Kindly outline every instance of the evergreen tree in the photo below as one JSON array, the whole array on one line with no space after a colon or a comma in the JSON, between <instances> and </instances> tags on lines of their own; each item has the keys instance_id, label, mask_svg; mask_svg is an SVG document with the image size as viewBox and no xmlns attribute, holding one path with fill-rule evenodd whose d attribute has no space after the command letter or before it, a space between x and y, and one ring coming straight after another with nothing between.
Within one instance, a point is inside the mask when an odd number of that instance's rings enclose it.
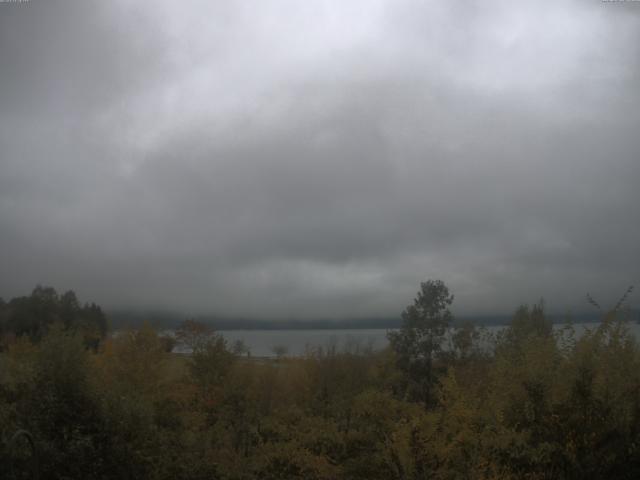
<instances>
[{"instance_id":1,"label":"evergreen tree","mask_svg":"<svg viewBox=\"0 0 640 480\"><path fill-rule=\"evenodd\" d=\"M400 330L389 332L388 337L392 347L396 354L398 366L407 376L409 397L423 401L427 407L433 400L433 388L435 381L434 362L441 351L442 342L453 318L449 308L453 301L454 297L449 291L448 287L440 280L430 280L421 283L421 288L413 302L402 313L403 322Z\"/></svg>"}]
</instances>

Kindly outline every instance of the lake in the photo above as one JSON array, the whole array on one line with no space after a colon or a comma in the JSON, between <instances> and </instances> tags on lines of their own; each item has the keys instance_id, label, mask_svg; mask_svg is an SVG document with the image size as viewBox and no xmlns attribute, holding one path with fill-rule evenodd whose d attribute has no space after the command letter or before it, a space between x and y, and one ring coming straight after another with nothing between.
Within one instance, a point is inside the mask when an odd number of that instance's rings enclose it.
<instances>
[{"instance_id":1,"label":"lake","mask_svg":"<svg viewBox=\"0 0 640 480\"><path fill-rule=\"evenodd\" d=\"M340 350L346 347L370 347L376 350L384 348L388 343L386 336L387 329L326 329L312 330L229 330L220 332L231 346L238 340L243 341L253 356L266 357L275 356L274 347L284 347L286 354L295 356L303 355L308 348L335 346Z\"/></svg>"},{"instance_id":2,"label":"lake","mask_svg":"<svg viewBox=\"0 0 640 480\"><path fill-rule=\"evenodd\" d=\"M230 347L237 341L242 341L248 347L252 356L263 357L275 357L274 347L282 347L287 355L295 356L303 355L308 348L335 346L339 350L345 348L370 347L376 350L382 349L389 344L386 336L388 329L299 329L295 330L225 330L219 331L227 341ZM597 327L598 323L584 323L572 325L578 338L586 329L592 329ZM640 325L634 322L629 324L629 328L636 338L640 338ZM489 326L485 328L486 334L495 334L505 327L501 326ZM189 353L185 350L176 346L175 352ZM554 329L564 328L565 324L555 324Z\"/></svg>"}]
</instances>

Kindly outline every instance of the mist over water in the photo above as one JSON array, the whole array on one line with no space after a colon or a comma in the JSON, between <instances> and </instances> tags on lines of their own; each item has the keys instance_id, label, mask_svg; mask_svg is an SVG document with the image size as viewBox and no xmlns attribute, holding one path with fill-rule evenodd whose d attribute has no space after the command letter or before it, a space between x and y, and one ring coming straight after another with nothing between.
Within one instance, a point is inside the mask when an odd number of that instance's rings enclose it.
<instances>
[{"instance_id":1,"label":"mist over water","mask_svg":"<svg viewBox=\"0 0 640 480\"><path fill-rule=\"evenodd\" d=\"M640 285L640 0L253 0L0 0L0 479L95 480L217 480L640 479L640 298L633 288Z\"/></svg>"},{"instance_id":2,"label":"mist over water","mask_svg":"<svg viewBox=\"0 0 640 480\"><path fill-rule=\"evenodd\" d=\"M387 333L391 329L321 329L319 330L224 330L219 332L231 347L238 341L242 341L249 351L251 356L258 357L277 357L275 349L281 346L284 350L284 354L288 356L302 356L317 349L342 351L355 353L386 348L389 344ZM480 343L485 347L489 347L492 338L505 328L504 326L487 326L480 328ZM571 325L577 339L581 337L587 329L593 330L598 327L599 323L579 323ZM627 326L636 339L640 339L640 325L636 322L629 322ZM190 353L189 349L178 344L174 349L174 353ZM554 324L554 330L558 333L564 329L569 328L567 324ZM445 339L442 346L445 350L449 348L449 340ZM172 334L169 330L165 334Z\"/></svg>"}]
</instances>

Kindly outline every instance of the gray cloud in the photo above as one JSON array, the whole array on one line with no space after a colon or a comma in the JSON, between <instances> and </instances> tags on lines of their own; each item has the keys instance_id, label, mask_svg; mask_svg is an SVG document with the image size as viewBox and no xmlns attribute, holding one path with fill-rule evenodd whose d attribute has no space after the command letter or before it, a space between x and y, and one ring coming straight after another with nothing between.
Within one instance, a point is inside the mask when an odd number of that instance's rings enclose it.
<instances>
[{"instance_id":1,"label":"gray cloud","mask_svg":"<svg viewBox=\"0 0 640 480\"><path fill-rule=\"evenodd\" d=\"M244 317L287 318L395 316L413 296L421 279L442 278L453 288L459 313L503 312L544 295L553 310L582 309L586 290L610 303L638 278L640 227L637 221L640 140L637 131L640 121L640 11L635 4L568 1L519 3L505 2L316 2L272 1L255 5L202 2L111 3L33 0L29 3L0 5L0 257L0 293L6 297L25 293L37 282L72 289L109 307L157 307Z\"/></svg>"}]
</instances>

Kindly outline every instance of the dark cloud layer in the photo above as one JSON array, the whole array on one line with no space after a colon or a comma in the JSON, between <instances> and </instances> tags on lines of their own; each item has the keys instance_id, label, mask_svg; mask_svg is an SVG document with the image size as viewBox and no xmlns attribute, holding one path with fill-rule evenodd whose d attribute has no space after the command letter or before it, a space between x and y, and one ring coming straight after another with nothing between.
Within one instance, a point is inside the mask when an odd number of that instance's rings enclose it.
<instances>
[{"instance_id":1,"label":"dark cloud layer","mask_svg":"<svg viewBox=\"0 0 640 480\"><path fill-rule=\"evenodd\" d=\"M109 307L170 308L187 312L263 318L376 317L397 315L425 278L442 278L453 288L459 313L504 312L544 295L553 310L582 310L586 290L609 304L640 276L640 224L637 220L640 172L640 4L632 2L423 2L411 1L339 2L136 2L34 1L0 5L0 293L6 297L25 293L37 282L70 288Z\"/></svg>"}]
</instances>

